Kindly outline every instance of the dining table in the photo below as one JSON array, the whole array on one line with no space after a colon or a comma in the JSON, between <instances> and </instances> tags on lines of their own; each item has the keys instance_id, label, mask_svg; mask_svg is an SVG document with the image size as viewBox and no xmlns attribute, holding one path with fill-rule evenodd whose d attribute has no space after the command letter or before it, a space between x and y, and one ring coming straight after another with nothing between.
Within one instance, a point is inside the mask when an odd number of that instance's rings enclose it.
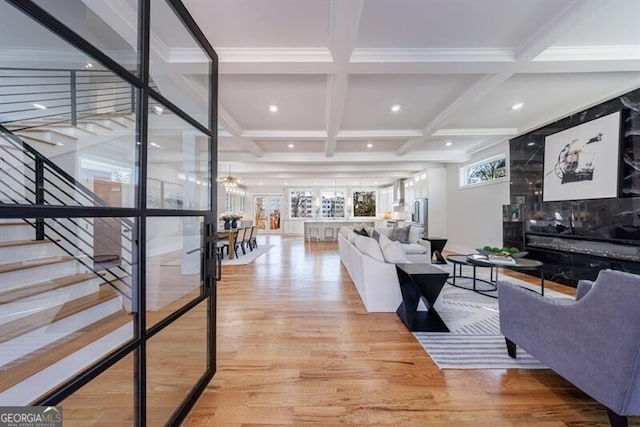
<instances>
[{"instance_id":1,"label":"dining table","mask_svg":"<svg viewBox=\"0 0 640 427\"><path fill-rule=\"evenodd\" d=\"M218 229L217 234L217 239L228 239L229 244L228 259L235 259L235 250L234 252L235 245L235 241L237 234L238 228L231 228L229 229Z\"/></svg>"}]
</instances>

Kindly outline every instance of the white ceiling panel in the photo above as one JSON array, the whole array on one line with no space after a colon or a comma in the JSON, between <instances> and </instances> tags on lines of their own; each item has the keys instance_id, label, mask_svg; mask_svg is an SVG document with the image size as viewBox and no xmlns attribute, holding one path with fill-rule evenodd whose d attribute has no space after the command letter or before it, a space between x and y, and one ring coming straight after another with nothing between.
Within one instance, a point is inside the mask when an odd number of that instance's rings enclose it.
<instances>
[{"instance_id":1,"label":"white ceiling panel","mask_svg":"<svg viewBox=\"0 0 640 427\"><path fill-rule=\"evenodd\" d=\"M405 0L400 2L385 0L367 0L362 15L357 45L358 48L499 48L519 46L544 25L560 10L573 0L529 0L525 1L503 0Z\"/></svg>"},{"instance_id":2,"label":"white ceiling panel","mask_svg":"<svg viewBox=\"0 0 640 427\"><path fill-rule=\"evenodd\" d=\"M355 75L350 77L341 129L345 130L376 129L421 129L436 115L478 79L478 75L444 75L432 74L430 75ZM394 104L398 104L402 106L399 112L393 113L389 108Z\"/></svg>"},{"instance_id":3,"label":"white ceiling panel","mask_svg":"<svg viewBox=\"0 0 640 427\"><path fill-rule=\"evenodd\" d=\"M605 46L640 45L640 0L610 0L599 12L573 28L555 42L553 46Z\"/></svg>"},{"instance_id":4,"label":"white ceiling panel","mask_svg":"<svg viewBox=\"0 0 640 427\"><path fill-rule=\"evenodd\" d=\"M464 107L447 123L446 128L492 128L497 127L516 128L521 131L532 126L541 125L551 120L563 117L596 102L605 100L615 93L628 90L633 86L640 87L640 72L621 72L617 73L576 73L554 74L521 74L513 76L493 92L480 100ZM510 110L511 105L521 102L525 105L519 110Z\"/></svg>"},{"instance_id":5,"label":"white ceiling panel","mask_svg":"<svg viewBox=\"0 0 640 427\"><path fill-rule=\"evenodd\" d=\"M329 0L214 0L185 0L184 2L192 14L199 22L210 43L215 47L251 47L255 48L274 47L324 47L328 46L329 22Z\"/></svg>"},{"instance_id":6,"label":"white ceiling panel","mask_svg":"<svg viewBox=\"0 0 640 427\"><path fill-rule=\"evenodd\" d=\"M474 150L478 149L488 144L492 140L487 137L430 137L415 147L415 151L435 151L456 152ZM446 144L450 142L450 146Z\"/></svg>"},{"instance_id":7,"label":"white ceiling panel","mask_svg":"<svg viewBox=\"0 0 640 427\"><path fill-rule=\"evenodd\" d=\"M264 152L273 153L286 153L294 156L297 153L323 153L325 148L325 141L297 141L265 140L256 140L255 142ZM289 147L289 144L293 144L293 148Z\"/></svg>"},{"instance_id":8,"label":"white ceiling panel","mask_svg":"<svg viewBox=\"0 0 640 427\"><path fill-rule=\"evenodd\" d=\"M269 129L304 130L325 129L325 106L326 76L322 75L219 75L219 105L233 117L244 130ZM278 106L278 112L272 113L268 107L273 104Z\"/></svg>"},{"instance_id":9,"label":"white ceiling panel","mask_svg":"<svg viewBox=\"0 0 640 427\"><path fill-rule=\"evenodd\" d=\"M218 138L218 152L241 152L247 149L242 143L236 141L229 138Z\"/></svg>"}]
</instances>

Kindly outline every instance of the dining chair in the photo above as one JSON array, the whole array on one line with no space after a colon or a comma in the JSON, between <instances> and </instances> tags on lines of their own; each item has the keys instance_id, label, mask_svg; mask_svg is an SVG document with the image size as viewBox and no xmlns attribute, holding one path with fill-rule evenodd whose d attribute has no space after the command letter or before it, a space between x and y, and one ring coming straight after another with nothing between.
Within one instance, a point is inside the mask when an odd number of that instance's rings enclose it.
<instances>
[{"instance_id":1,"label":"dining chair","mask_svg":"<svg viewBox=\"0 0 640 427\"><path fill-rule=\"evenodd\" d=\"M245 233L244 238L241 243L244 252L245 246L250 250L253 251L253 249L251 245L251 234L253 230L253 226L249 227L245 227Z\"/></svg>"},{"instance_id":2,"label":"dining chair","mask_svg":"<svg viewBox=\"0 0 640 427\"><path fill-rule=\"evenodd\" d=\"M234 252L237 259L238 255L238 251L237 250L239 246L244 254L246 254L246 251L243 245L244 237L247 229L245 228L239 228L236 232L235 237Z\"/></svg>"},{"instance_id":3,"label":"dining chair","mask_svg":"<svg viewBox=\"0 0 640 427\"><path fill-rule=\"evenodd\" d=\"M254 226L251 227L251 232L250 236L249 243L250 248L255 249L258 247L257 242L257 237L258 227L254 225Z\"/></svg>"}]
</instances>

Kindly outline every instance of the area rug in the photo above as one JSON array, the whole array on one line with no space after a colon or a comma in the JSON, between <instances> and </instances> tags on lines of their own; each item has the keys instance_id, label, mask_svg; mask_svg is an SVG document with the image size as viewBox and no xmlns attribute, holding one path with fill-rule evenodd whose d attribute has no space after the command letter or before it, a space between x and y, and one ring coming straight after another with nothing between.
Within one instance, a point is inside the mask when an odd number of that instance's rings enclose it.
<instances>
[{"instance_id":1,"label":"area rug","mask_svg":"<svg viewBox=\"0 0 640 427\"><path fill-rule=\"evenodd\" d=\"M245 265L250 263L256 260L257 258L266 253L276 245L270 244L262 245L252 251L247 250L247 253L243 255L240 249L239 252L239 258L230 259L224 258L222 262L222 266L229 265Z\"/></svg>"},{"instance_id":2,"label":"area rug","mask_svg":"<svg viewBox=\"0 0 640 427\"><path fill-rule=\"evenodd\" d=\"M451 331L450 333L433 333L417 332L413 334L440 369L542 369L547 368L519 347L517 360L508 356L504 338L500 333L499 323L498 300L467 290L446 284L434 306ZM533 286L517 279L501 275L501 280L509 281L528 288L539 291L539 287ZM545 288L545 296L552 298L569 298L565 295ZM456 283L461 285L470 284L470 279L456 279ZM482 271L478 277L488 279Z\"/></svg>"}]
</instances>

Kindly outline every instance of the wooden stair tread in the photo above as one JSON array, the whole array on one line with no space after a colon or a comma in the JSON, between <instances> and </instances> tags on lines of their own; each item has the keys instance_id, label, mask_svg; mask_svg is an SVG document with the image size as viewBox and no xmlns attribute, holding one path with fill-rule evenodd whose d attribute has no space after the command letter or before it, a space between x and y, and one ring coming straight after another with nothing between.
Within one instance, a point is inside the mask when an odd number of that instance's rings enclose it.
<instances>
[{"instance_id":1,"label":"wooden stair tread","mask_svg":"<svg viewBox=\"0 0 640 427\"><path fill-rule=\"evenodd\" d=\"M0 227L5 226L27 226L31 225L23 221L16 221L14 222L0 222Z\"/></svg>"},{"instance_id":2,"label":"wooden stair tread","mask_svg":"<svg viewBox=\"0 0 640 427\"><path fill-rule=\"evenodd\" d=\"M50 265L71 261L77 259L70 256L57 256L55 257L50 257L12 263L4 264L0 264L0 273L4 273L8 272L21 270L38 267Z\"/></svg>"},{"instance_id":3,"label":"wooden stair tread","mask_svg":"<svg viewBox=\"0 0 640 427\"><path fill-rule=\"evenodd\" d=\"M14 289L5 291L0 291L0 305L26 298L46 292L47 292L82 282L97 277L93 274L89 273L81 273L43 282L24 286L18 289Z\"/></svg>"},{"instance_id":4,"label":"wooden stair tread","mask_svg":"<svg viewBox=\"0 0 640 427\"><path fill-rule=\"evenodd\" d=\"M6 323L0 326L0 343L2 343L39 328L51 324L117 297L117 293L109 286L101 286L98 292L69 301L63 304L46 309L24 318L17 319Z\"/></svg>"},{"instance_id":5,"label":"wooden stair tread","mask_svg":"<svg viewBox=\"0 0 640 427\"><path fill-rule=\"evenodd\" d=\"M20 134L22 133L17 132L13 134L23 139L27 139L33 141L50 145L56 146L58 145L57 143L30 135Z\"/></svg>"},{"instance_id":6,"label":"wooden stair tread","mask_svg":"<svg viewBox=\"0 0 640 427\"><path fill-rule=\"evenodd\" d=\"M97 340L132 320L132 317L122 310L97 321L74 333L0 368L0 392L5 390L19 383L29 377L39 372Z\"/></svg>"},{"instance_id":7,"label":"wooden stair tread","mask_svg":"<svg viewBox=\"0 0 640 427\"><path fill-rule=\"evenodd\" d=\"M0 248L12 247L19 246L23 246L43 244L47 244L52 242L53 241L49 239L46 239L42 240L20 240L0 242ZM60 240L56 240L54 241L58 241Z\"/></svg>"}]
</instances>

